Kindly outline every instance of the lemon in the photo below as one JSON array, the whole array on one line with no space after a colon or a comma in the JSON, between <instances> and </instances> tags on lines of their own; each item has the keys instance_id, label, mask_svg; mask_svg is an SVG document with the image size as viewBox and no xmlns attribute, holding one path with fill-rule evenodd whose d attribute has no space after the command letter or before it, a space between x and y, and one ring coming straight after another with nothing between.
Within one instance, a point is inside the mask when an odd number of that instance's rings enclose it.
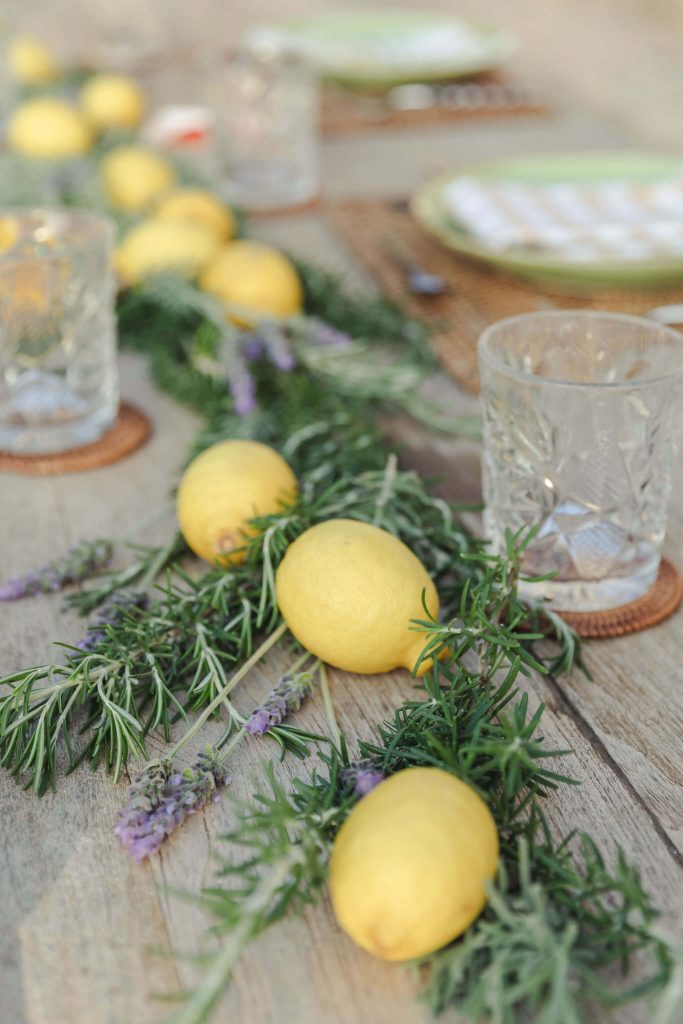
<instances>
[{"instance_id":1,"label":"lemon","mask_svg":"<svg viewBox=\"0 0 683 1024\"><path fill-rule=\"evenodd\" d=\"M333 909L340 925L359 946L386 960L399 961L422 956L439 949L464 932L482 911L486 901L485 882L495 876L500 848L495 823L487 805L471 787L438 767L416 767L403 770L378 785L356 805L338 833L331 853L330 884Z\"/></svg>"},{"instance_id":2,"label":"lemon","mask_svg":"<svg viewBox=\"0 0 683 1024\"><path fill-rule=\"evenodd\" d=\"M200 287L229 304L234 304L236 308L231 317L239 325L250 326L254 321L269 315L286 316L298 312L301 308L303 296L300 280L291 262L278 250L255 241L239 240L225 246L201 276Z\"/></svg>"},{"instance_id":3,"label":"lemon","mask_svg":"<svg viewBox=\"0 0 683 1024\"><path fill-rule=\"evenodd\" d=\"M114 257L114 266L124 284L138 283L149 275L166 271L178 272L189 277L195 277L213 256L218 246L215 236L201 225L178 222L164 222L146 218L127 232L119 244Z\"/></svg>"},{"instance_id":4,"label":"lemon","mask_svg":"<svg viewBox=\"0 0 683 1024\"><path fill-rule=\"evenodd\" d=\"M4 216L0 218L0 253L6 252L12 248L20 238L20 229L19 224L16 218L9 216Z\"/></svg>"},{"instance_id":5,"label":"lemon","mask_svg":"<svg viewBox=\"0 0 683 1024\"><path fill-rule=\"evenodd\" d=\"M189 547L205 561L231 564L244 561L244 551L235 551L254 530L248 523L253 517L276 513L296 496L297 484L294 474L285 460L273 449L259 442L244 440L228 440L213 445L192 461L181 479L177 497L177 516L181 531Z\"/></svg>"},{"instance_id":6,"label":"lemon","mask_svg":"<svg viewBox=\"0 0 683 1024\"><path fill-rule=\"evenodd\" d=\"M8 142L11 149L25 156L36 158L57 159L83 155L91 148L92 135L88 124L77 109L63 100L52 97L40 97L25 102L18 106L10 120L8 128Z\"/></svg>"},{"instance_id":7,"label":"lemon","mask_svg":"<svg viewBox=\"0 0 683 1024\"><path fill-rule=\"evenodd\" d=\"M187 187L174 190L161 200L154 212L156 217L162 220L187 222L200 225L213 232L219 241L224 242L233 237L235 230L235 221L231 210L208 191L198 188Z\"/></svg>"},{"instance_id":8,"label":"lemon","mask_svg":"<svg viewBox=\"0 0 683 1024\"><path fill-rule=\"evenodd\" d=\"M405 544L381 528L354 520L334 519L312 526L290 545L278 569L276 580L276 592L279 608L290 630L306 649L337 668L364 674L382 673L402 666L412 670L425 643L424 636L411 630L411 620L425 617L422 601L423 590L427 606L435 617L438 612L439 600L435 586L421 563ZM420 676L429 668L429 662L420 666Z\"/></svg>"},{"instance_id":9,"label":"lemon","mask_svg":"<svg viewBox=\"0 0 683 1024\"><path fill-rule=\"evenodd\" d=\"M100 73L90 77L80 91L80 103L82 111L96 130L101 132L119 129L136 129L140 124L144 116L146 107L145 99L142 91L136 82L128 76L110 73Z\"/></svg>"},{"instance_id":10,"label":"lemon","mask_svg":"<svg viewBox=\"0 0 683 1024\"><path fill-rule=\"evenodd\" d=\"M60 71L57 63L49 49L45 47L41 41L29 36L20 36L13 40L8 47L7 59L10 75L16 81L24 85L47 85L59 78Z\"/></svg>"},{"instance_id":11,"label":"lemon","mask_svg":"<svg viewBox=\"0 0 683 1024\"><path fill-rule=\"evenodd\" d=\"M170 163L155 153L145 148L131 145L115 147L105 156L100 165L100 172L105 191L110 202L118 209L133 212L141 212L163 193L169 190L175 184L176 174Z\"/></svg>"}]
</instances>

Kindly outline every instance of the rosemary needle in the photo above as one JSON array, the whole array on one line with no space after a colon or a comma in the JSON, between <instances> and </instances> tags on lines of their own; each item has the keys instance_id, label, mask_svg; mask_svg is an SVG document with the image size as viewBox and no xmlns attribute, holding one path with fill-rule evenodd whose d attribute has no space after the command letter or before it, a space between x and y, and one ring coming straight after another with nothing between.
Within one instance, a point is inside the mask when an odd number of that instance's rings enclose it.
<instances>
[{"instance_id":1,"label":"rosemary needle","mask_svg":"<svg viewBox=\"0 0 683 1024\"><path fill-rule=\"evenodd\" d=\"M277 628L259 647L231 678L224 687L220 689L214 698L204 709L176 744L172 747L167 756L172 762L179 752L197 733L208 719L219 707L225 698L235 687L282 637L287 632L287 625L283 622Z\"/></svg>"}]
</instances>

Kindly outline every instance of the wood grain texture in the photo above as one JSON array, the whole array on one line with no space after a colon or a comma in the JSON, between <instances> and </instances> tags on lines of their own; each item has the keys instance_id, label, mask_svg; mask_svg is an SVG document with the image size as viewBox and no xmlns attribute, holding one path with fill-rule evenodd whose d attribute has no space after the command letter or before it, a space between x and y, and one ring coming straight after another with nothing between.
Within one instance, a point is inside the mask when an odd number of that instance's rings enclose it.
<instances>
[{"instance_id":1,"label":"wood grain texture","mask_svg":"<svg viewBox=\"0 0 683 1024\"><path fill-rule=\"evenodd\" d=\"M204 939L207 921L201 909L170 894L172 889L194 890L214 876L214 857L235 813L228 798L191 820L151 863L136 868L118 848L111 833L126 787L82 766L41 802L0 774L0 1022L10 1024L152 1024L164 1015L154 991L172 992L193 981L193 966L153 955L150 946L194 953ZM678 853L683 837L682 741L683 689L678 682L683 619L680 614L654 631L632 639L588 645L587 655L595 683L579 675L561 682L530 680L533 695L547 704L545 730L549 744L575 750L567 765L583 785L549 800L550 817L558 832L586 827L610 850L618 842L639 862L672 927L683 917L683 891ZM0 578L31 568L81 538L123 533L165 501L198 421L152 388L140 359L123 359L123 394L150 414L155 427L151 443L121 464L86 474L40 480L0 474ZM428 1014L415 1000L415 981L402 967L380 963L359 950L338 930L325 901L297 919L286 920L256 941L247 953L216 1019L249 1024L339 1024L362 1020L378 1024L424 1024ZM426 136L428 144L398 146L393 139L339 142L325 149L325 166L333 192L414 188L423 174L448 161L527 149L609 144L608 136L588 120L557 120L540 135L539 128L514 131L496 126ZM385 423L405 463L439 478L440 491L455 500L477 500L479 482L477 446L433 436L401 419ZM83 624L62 610L59 598L44 596L1 609L3 671L49 657L49 641L81 636ZM330 682L341 726L350 736L365 735L411 691L407 672L369 679L334 672ZM316 214L307 214L295 220L257 224L257 232L312 260L348 271L351 280L362 282L346 251ZM262 759L273 751L266 742L245 741L233 758L234 792L246 798L259 782ZM245 709L259 698L283 663L283 653L276 652L241 685L236 698ZM474 408L443 379L429 385L455 413ZM683 504L678 493L667 554L683 566L683 533L676 522ZM599 1016L600 1023L647 1024L644 1009ZM312 699L299 716L303 727L324 727L321 703ZM305 766L287 761L279 770L284 774L306 772ZM170 534L171 520L155 526L156 536Z\"/></svg>"}]
</instances>

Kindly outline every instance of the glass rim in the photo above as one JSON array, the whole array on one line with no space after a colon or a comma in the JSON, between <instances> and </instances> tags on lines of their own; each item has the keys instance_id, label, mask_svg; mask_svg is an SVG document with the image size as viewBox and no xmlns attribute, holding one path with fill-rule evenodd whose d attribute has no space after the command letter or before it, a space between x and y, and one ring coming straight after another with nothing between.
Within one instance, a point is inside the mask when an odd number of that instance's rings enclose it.
<instances>
[{"instance_id":1,"label":"glass rim","mask_svg":"<svg viewBox=\"0 0 683 1024\"><path fill-rule=\"evenodd\" d=\"M0 206L0 219L13 217L22 218L59 216L83 223L98 230L100 240L103 236L109 248L113 248L116 238L116 226L114 220L105 213L78 206L52 205L29 205L24 204L13 206ZM32 255L13 253L12 246L5 252L0 252L0 270L14 264L33 259L47 261L64 257L64 247L52 253L46 252ZM80 249L90 241L97 242L97 236L71 243L61 235L59 239Z\"/></svg>"},{"instance_id":2,"label":"glass rim","mask_svg":"<svg viewBox=\"0 0 683 1024\"><path fill-rule=\"evenodd\" d=\"M552 386L601 391L633 390L671 382L675 378L683 375L683 334L671 327L643 316L601 310L595 311L588 309L551 309L518 314L498 320L486 327L479 336L477 344L478 359L502 375L523 382L536 382ZM640 326L665 336L681 348L680 364L667 373L625 381L575 381L545 376L511 367L491 351L491 340L499 330L525 321L530 322L541 320L566 319L585 320L590 319L617 322Z\"/></svg>"},{"instance_id":3,"label":"glass rim","mask_svg":"<svg viewBox=\"0 0 683 1024\"><path fill-rule=\"evenodd\" d=\"M242 64L252 64L260 67L269 68L281 66L302 71L317 77L315 64L308 54L290 44L286 44L265 39L246 40L246 41L218 55L217 62L222 67L236 66Z\"/></svg>"}]
</instances>

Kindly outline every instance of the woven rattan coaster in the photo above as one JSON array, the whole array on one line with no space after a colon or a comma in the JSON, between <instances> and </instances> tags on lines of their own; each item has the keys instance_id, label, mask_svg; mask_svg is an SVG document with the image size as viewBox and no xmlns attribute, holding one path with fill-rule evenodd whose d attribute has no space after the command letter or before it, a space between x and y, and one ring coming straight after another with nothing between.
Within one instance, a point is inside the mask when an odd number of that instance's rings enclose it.
<instances>
[{"instance_id":1,"label":"woven rattan coaster","mask_svg":"<svg viewBox=\"0 0 683 1024\"><path fill-rule=\"evenodd\" d=\"M503 76L493 74L478 77L467 82L453 83L453 94L448 103L407 109L393 109L379 96L328 85L323 92L321 118L322 133L329 137L373 131L395 131L486 119L533 115L547 115L550 111L530 90L520 88ZM478 95L477 86L484 86L484 92Z\"/></svg>"},{"instance_id":2,"label":"woven rattan coaster","mask_svg":"<svg viewBox=\"0 0 683 1024\"><path fill-rule=\"evenodd\" d=\"M683 287L651 290L604 289L588 295L574 296L546 289L536 284L456 255L425 232L411 216L404 200L354 200L327 204L326 213L360 263L370 271L382 289L411 313L433 325L432 339L443 367L467 393L477 394L479 389L476 343L479 335L488 324L508 316L550 308L584 308L642 314L657 305L683 302ZM407 292L405 260L444 278L448 285L446 293L438 297L418 298Z\"/></svg>"},{"instance_id":3,"label":"woven rattan coaster","mask_svg":"<svg viewBox=\"0 0 683 1024\"><path fill-rule=\"evenodd\" d=\"M657 579L651 590L640 598L628 604L607 611L578 613L561 612L562 617L581 637L589 639L617 637L647 629L665 620L677 610L683 599L683 579L673 564L666 559L662 559Z\"/></svg>"},{"instance_id":4,"label":"woven rattan coaster","mask_svg":"<svg viewBox=\"0 0 683 1024\"><path fill-rule=\"evenodd\" d=\"M100 439L90 444L58 453L45 455L35 454L18 455L0 451L0 470L32 475L54 475L86 471L117 462L143 445L151 434L151 424L146 415L127 402L122 402L116 420Z\"/></svg>"}]
</instances>

